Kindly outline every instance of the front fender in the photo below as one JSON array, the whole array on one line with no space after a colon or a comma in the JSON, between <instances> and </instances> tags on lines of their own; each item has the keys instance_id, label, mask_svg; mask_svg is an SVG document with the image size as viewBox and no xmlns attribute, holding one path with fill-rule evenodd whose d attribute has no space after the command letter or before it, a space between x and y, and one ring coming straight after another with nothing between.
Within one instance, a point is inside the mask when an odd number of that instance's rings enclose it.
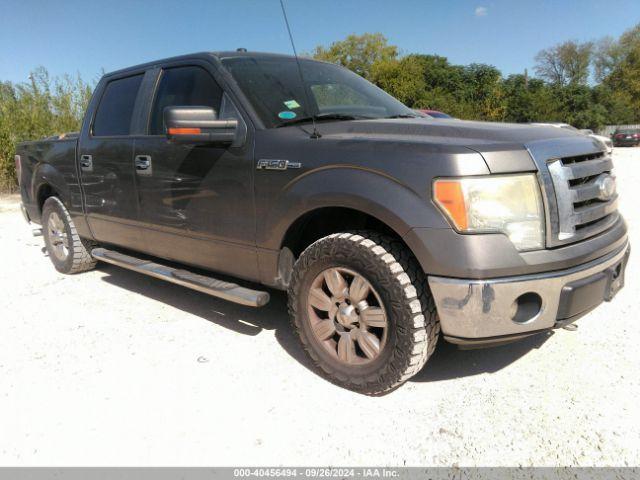
<instances>
[{"instance_id":1,"label":"front fender","mask_svg":"<svg viewBox=\"0 0 640 480\"><path fill-rule=\"evenodd\" d=\"M279 249L289 227L301 216L316 209L328 207L344 207L363 212L381 221L402 237L412 228L450 228L443 217L427 197L426 192L416 192L400 181L381 172L353 165L334 165L312 170L290 180L274 199L264 218L258 220L258 244L269 249Z\"/></svg>"}]
</instances>

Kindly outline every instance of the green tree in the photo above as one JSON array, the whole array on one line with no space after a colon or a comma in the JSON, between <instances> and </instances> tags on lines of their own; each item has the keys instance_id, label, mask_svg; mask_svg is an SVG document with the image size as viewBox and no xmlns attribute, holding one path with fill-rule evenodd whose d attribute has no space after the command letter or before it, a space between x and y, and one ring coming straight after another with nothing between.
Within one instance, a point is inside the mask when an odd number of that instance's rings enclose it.
<instances>
[{"instance_id":1,"label":"green tree","mask_svg":"<svg viewBox=\"0 0 640 480\"><path fill-rule=\"evenodd\" d=\"M377 63L373 65L371 80L383 89L407 105L413 108L423 108L447 111L456 116L461 116L464 110L461 106L461 93L464 86L463 71L462 67L451 65L445 57L430 55L419 55L415 54L406 56L398 60Z\"/></svg>"},{"instance_id":2,"label":"green tree","mask_svg":"<svg viewBox=\"0 0 640 480\"><path fill-rule=\"evenodd\" d=\"M606 87L605 91L610 93L609 101L614 104L627 121L631 120L636 121L640 120L640 23L638 25L624 33L617 42L613 41L603 48L598 58L597 69L602 78L602 85ZM627 108L622 107L626 102Z\"/></svg>"},{"instance_id":3,"label":"green tree","mask_svg":"<svg viewBox=\"0 0 640 480\"><path fill-rule=\"evenodd\" d=\"M604 123L608 125L625 124L634 124L640 122L640 117L635 113L631 101L627 92L619 90L614 90L605 84L595 85L593 91L595 99L595 103L602 105L606 113L606 119Z\"/></svg>"},{"instance_id":4,"label":"green tree","mask_svg":"<svg viewBox=\"0 0 640 480\"><path fill-rule=\"evenodd\" d=\"M380 33L365 33L361 35L350 34L346 39L332 43L329 47L317 46L312 53L313 58L339 64L351 70L365 78L369 78L370 72L374 63L382 61L388 61L397 58L398 54L397 46L389 45L387 38Z\"/></svg>"},{"instance_id":5,"label":"green tree","mask_svg":"<svg viewBox=\"0 0 640 480\"><path fill-rule=\"evenodd\" d=\"M517 74L519 75L511 75L502 82L503 92L505 100L505 107L504 120L517 123L544 122L558 121L561 115L559 107L551 87L542 80L526 78L525 75Z\"/></svg>"},{"instance_id":6,"label":"green tree","mask_svg":"<svg viewBox=\"0 0 640 480\"><path fill-rule=\"evenodd\" d=\"M22 83L0 82L0 191L12 190L16 187L14 156L16 144L21 141L32 140L56 134L79 130L83 115L90 97L92 88L79 77L74 79L68 76L52 80L45 68L39 68L30 73L29 82Z\"/></svg>"},{"instance_id":7,"label":"green tree","mask_svg":"<svg viewBox=\"0 0 640 480\"><path fill-rule=\"evenodd\" d=\"M623 33L617 41L611 37L606 37L600 40L595 44L593 61L594 65L594 76L597 82L602 82L613 72L618 69L630 53L640 45L640 23L632 28Z\"/></svg>"},{"instance_id":8,"label":"green tree","mask_svg":"<svg viewBox=\"0 0 640 480\"><path fill-rule=\"evenodd\" d=\"M464 101L469 109L469 117L490 121L498 121L503 119L505 110L502 85L502 76L499 70L492 66L483 64L471 64L462 68L462 74L464 85Z\"/></svg>"},{"instance_id":9,"label":"green tree","mask_svg":"<svg viewBox=\"0 0 640 480\"><path fill-rule=\"evenodd\" d=\"M554 46L540 51L535 57L536 64L535 67L536 74L541 78L553 84L562 86L572 84L586 84L589 77L589 70L594 47L592 42L580 43L573 41L567 41Z\"/></svg>"},{"instance_id":10,"label":"green tree","mask_svg":"<svg viewBox=\"0 0 640 480\"><path fill-rule=\"evenodd\" d=\"M578 128L586 128L597 129L606 123L607 117L606 109L595 101L596 98L592 89L587 86L574 84L563 87L557 87L554 96L558 99L561 111L561 116L560 121L566 122Z\"/></svg>"}]
</instances>

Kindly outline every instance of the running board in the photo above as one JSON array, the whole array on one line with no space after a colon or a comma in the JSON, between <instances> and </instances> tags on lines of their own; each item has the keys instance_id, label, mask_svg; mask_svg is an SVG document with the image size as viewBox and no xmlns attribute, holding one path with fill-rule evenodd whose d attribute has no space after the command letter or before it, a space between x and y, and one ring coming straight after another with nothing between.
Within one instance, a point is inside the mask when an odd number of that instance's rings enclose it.
<instances>
[{"instance_id":1,"label":"running board","mask_svg":"<svg viewBox=\"0 0 640 480\"><path fill-rule=\"evenodd\" d=\"M270 297L268 292L253 290L231 283L226 282L210 277L198 274L185 270L170 267L103 248L96 248L91 251L91 255L97 260L112 264L173 283L242 305L254 307L261 307L268 303Z\"/></svg>"}]
</instances>

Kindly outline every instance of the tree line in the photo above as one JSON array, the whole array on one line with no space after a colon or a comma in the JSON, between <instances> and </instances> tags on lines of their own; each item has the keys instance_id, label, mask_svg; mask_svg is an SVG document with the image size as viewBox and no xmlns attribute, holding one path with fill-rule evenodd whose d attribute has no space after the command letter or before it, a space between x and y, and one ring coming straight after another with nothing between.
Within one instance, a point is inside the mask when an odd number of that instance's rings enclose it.
<instances>
[{"instance_id":1,"label":"tree line","mask_svg":"<svg viewBox=\"0 0 640 480\"><path fill-rule=\"evenodd\" d=\"M78 76L74 78L68 75L52 79L43 67L34 70L29 76L28 82L14 83L0 81L0 191L14 191L17 185L14 160L15 148L18 142L37 139L65 132L78 131L94 85L86 82Z\"/></svg>"},{"instance_id":2,"label":"tree line","mask_svg":"<svg viewBox=\"0 0 640 480\"><path fill-rule=\"evenodd\" d=\"M318 46L308 56L343 65L371 81L410 107L442 110L457 118L493 121L524 122L556 121L569 123L579 128L596 128L608 124L640 123L640 23L616 39L606 38L593 42L568 41L541 51L536 55L533 76L526 72L505 76L495 67L485 64L453 65L444 57L436 55L410 54L404 55L380 33L368 33L349 36L328 46ZM14 159L15 147L18 142L78 130L95 82L87 82L78 76L53 78L41 66L32 72L27 82L0 82L0 191L15 190L16 185Z\"/></svg>"},{"instance_id":3,"label":"tree line","mask_svg":"<svg viewBox=\"0 0 640 480\"><path fill-rule=\"evenodd\" d=\"M567 122L578 128L596 129L608 124L640 123L640 23L616 39L608 37L594 42L567 41L543 50L535 56L534 75L526 73L505 76L494 66L484 64L454 65L444 56L418 54L400 55L397 47L393 45L380 33L366 33L362 35L351 35L326 47L318 46L310 55L317 59L341 64L371 81L412 108L424 108L444 111L457 118L507 122Z\"/></svg>"}]
</instances>

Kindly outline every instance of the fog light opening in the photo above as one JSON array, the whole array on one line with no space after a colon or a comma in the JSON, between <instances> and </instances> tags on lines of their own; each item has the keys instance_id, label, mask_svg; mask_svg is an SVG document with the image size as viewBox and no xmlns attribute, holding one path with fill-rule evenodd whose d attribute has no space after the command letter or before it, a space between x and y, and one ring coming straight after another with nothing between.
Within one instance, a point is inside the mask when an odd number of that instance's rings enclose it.
<instances>
[{"instance_id":1,"label":"fog light opening","mask_svg":"<svg viewBox=\"0 0 640 480\"><path fill-rule=\"evenodd\" d=\"M615 280L620 276L620 275L622 267L622 264L618 264L615 269L612 276L614 281Z\"/></svg>"},{"instance_id":2,"label":"fog light opening","mask_svg":"<svg viewBox=\"0 0 640 480\"><path fill-rule=\"evenodd\" d=\"M531 321L539 314L542 308L542 298L536 293L532 292L528 292L521 295L515 300L513 308L515 312L511 320L516 323L523 324Z\"/></svg>"}]
</instances>

